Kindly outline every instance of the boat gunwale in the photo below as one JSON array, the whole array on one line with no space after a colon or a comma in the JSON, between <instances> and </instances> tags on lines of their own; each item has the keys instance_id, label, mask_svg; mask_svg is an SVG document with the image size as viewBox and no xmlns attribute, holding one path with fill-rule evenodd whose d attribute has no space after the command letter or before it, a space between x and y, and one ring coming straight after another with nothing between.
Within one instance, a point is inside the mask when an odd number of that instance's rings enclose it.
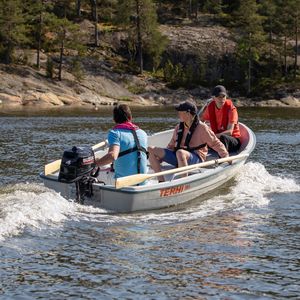
<instances>
[{"instance_id":1,"label":"boat gunwale","mask_svg":"<svg viewBox=\"0 0 300 300\"><path fill-rule=\"evenodd\" d=\"M128 194L138 194L147 193L167 188L176 187L176 186L188 184L208 178L216 174L218 174L232 168L235 164L244 164L248 157L247 157L236 160L230 164L226 162L217 165L217 167L207 168L201 168L207 171L197 173L192 175L180 178L162 183L157 183L152 185L138 186L133 186L125 187L121 189L117 189L112 185L105 185L98 183L94 183L93 186L95 186L99 189L115 193ZM256 143L256 138L252 130L244 124L240 123L249 134L248 142L242 150L238 152L238 154L251 153L255 147ZM43 180L48 180L54 182L58 182L58 176L53 174L49 175L45 175L42 171L39 175ZM165 132L169 132L171 130L167 130L162 132L154 134L153 136L158 135ZM69 184L67 183L61 183L64 184ZM177 182L174 184L175 180Z\"/></svg>"},{"instance_id":2,"label":"boat gunwale","mask_svg":"<svg viewBox=\"0 0 300 300\"><path fill-rule=\"evenodd\" d=\"M202 173L201 172L182 178L176 179L177 183L176 181L175 185L173 180L162 183L158 183L151 185L141 186L125 187L121 189L117 189L111 185L103 185L99 183L94 183L93 186L95 186L99 189L115 193L126 194L137 194L148 193L154 191L175 187L188 184L194 183L195 181L199 181L208 178L225 171L230 168L234 167L226 162L221 164L214 168L206 169L206 171ZM51 180L49 181L59 182L56 178L49 178L41 173L39 176L45 180ZM248 159L246 158L237 161L233 164L238 164L243 163ZM71 183L62 183L65 184L73 184Z\"/></svg>"}]
</instances>

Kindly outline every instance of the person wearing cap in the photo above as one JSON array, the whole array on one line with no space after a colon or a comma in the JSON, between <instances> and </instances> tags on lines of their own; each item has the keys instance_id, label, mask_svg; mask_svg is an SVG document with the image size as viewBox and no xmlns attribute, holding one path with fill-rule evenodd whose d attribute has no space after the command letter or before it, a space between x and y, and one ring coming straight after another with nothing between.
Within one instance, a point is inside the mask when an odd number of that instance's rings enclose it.
<instances>
[{"instance_id":1,"label":"person wearing cap","mask_svg":"<svg viewBox=\"0 0 300 300\"><path fill-rule=\"evenodd\" d=\"M225 146L228 151L231 152L237 151L240 147L241 144L239 139L241 135L240 134L239 126L238 121L238 113L236 108L233 104L231 100L227 98L227 92L225 87L221 85L217 85L213 90L212 95L212 99L205 109L201 117L201 120L208 124L212 130Z\"/></svg>"},{"instance_id":2,"label":"person wearing cap","mask_svg":"<svg viewBox=\"0 0 300 300\"><path fill-rule=\"evenodd\" d=\"M161 167L160 163L164 161L176 167L181 167L202 162L206 160L206 156L208 152L208 146L215 150L219 155L221 157L227 157L229 155L225 147L207 125L202 122L200 122L197 113L197 108L194 102L190 101L184 101L174 107L177 110L180 123L176 125L173 135L167 147L168 148L152 147L153 146L148 147L150 165L155 172L161 172ZM163 182L164 178L162 176L158 178L159 182Z\"/></svg>"}]
</instances>

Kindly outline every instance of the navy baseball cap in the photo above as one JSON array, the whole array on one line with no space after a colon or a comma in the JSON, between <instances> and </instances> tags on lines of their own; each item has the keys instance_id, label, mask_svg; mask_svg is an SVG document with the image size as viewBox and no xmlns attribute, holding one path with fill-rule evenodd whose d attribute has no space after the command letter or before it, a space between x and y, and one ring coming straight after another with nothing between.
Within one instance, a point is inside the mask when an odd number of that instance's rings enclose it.
<instances>
[{"instance_id":1,"label":"navy baseball cap","mask_svg":"<svg viewBox=\"0 0 300 300\"><path fill-rule=\"evenodd\" d=\"M175 104L175 109L178 111L184 111L189 112L194 115L197 113L197 109L196 105L192 102L187 100L187 101L182 102L176 105Z\"/></svg>"},{"instance_id":2,"label":"navy baseball cap","mask_svg":"<svg viewBox=\"0 0 300 300\"><path fill-rule=\"evenodd\" d=\"M214 87L212 94L213 96L217 97L221 95L222 95L226 96L227 94L227 92L225 87L221 85L218 85Z\"/></svg>"}]
</instances>

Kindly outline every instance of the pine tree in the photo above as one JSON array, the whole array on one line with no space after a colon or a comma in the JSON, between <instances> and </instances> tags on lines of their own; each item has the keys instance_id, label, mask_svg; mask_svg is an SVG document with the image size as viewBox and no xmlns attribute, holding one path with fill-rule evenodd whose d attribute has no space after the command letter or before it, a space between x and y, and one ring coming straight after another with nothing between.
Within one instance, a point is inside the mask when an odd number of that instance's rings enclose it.
<instances>
[{"instance_id":1,"label":"pine tree","mask_svg":"<svg viewBox=\"0 0 300 300\"><path fill-rule=\"evenodd\" d=\"M152 0L118 0L118 12L117 19L118 23L123 25L128 35L127 43L129 52L131 53L133 59L137 59L139 67L139 73L142 73L144 68L143 53L146 53L153 58L154 69L159 64L160 56L164 49L166 44L166 39L162 37L158 29L157 17L155 7Z\"/></svg>"},{"instance_id":2,"label":"pine tree","mask_svg":"<svg viewBox=\"0 0 300 300\"><path fill-rule=\"evenodd\" d=\"M98 7L97 0L90 0L92 12L92 16L94 21L94 37L95 41L94 43L97 48L99 45L99 38L98 21Z\"/></svg>"},{"instance_id":3,"label":"pine tree","mask_svg":"<svg viewBox=\"0 0 300 300\"><path fill-rule=\"evenodd\" d=\"M21 0L12 0L10 1L0 0L0 58L3 62L8 64L13 61L13 52L15 47L23 44L29 42L29 39L27 35L28 30L28 26L26 24L26 20L24 15L23 4Z\"/></svg>"},{"instance_id":4,"label":"pine tree","mask_svg":"<svg viewBox=\"0 0 300 300\"><path fill-rule=\"evenodd\" d=\"M209 12L210 13L217 15L221 13L222 11L222 0L206 0L204 6L204 10Z\"/></svg>"},{"instance_id":5,"label":"pine tree","mask_svg":"<svg viewBox=\"0 0 300 300\"><path fill-rule=\"evenodd\" d=\"M64 54L65 49L72 49L78 51L79 55L83 54L85 50L85 46L81 43L82 37L80 30L79 25L75 24L67 19L66 17L61 18L51 15L51 18L49 18L48 28L53 34L52 41L52 48L59 50L60 55L59 56L59 68L58 79L62 81L62 70Z\"/></svg>"},{"instance_id":6,"label":"pine tree","mask_svg":"<svg viewBox=\"0 0 300 300\"><path fill-rule=\"evenodd\" d=\"M298 0L296 1L295 2L295 40L295 56L294 69L294 79L296 79L298 66L298 54L299 43L300 25L300 1Z\"/></svg>"},{"instance_id":7,"label":"pine tree","mask_svg":"<svg viewBox=\"0 0 300 300\"><path fill-rule=\"evenodd\" d=\"M262 23L264 30L266 34L266 66L265 70L266 74L270 79L274 79L280 75L281 63L280 50L278 46L278 36L276 32L277 23L276 12L277 11L276 0L261 0L260 2L259 13L263 16Z\"/></svg>"},{"instance_id":8,"label":"pine tree","mask_svg":"<svg viewBox=\"0 0 300 300\"><path fill-rule=\"evenodd\" d=\"M296 78L298 61L298 38L299 34L300 12L300 0L276 0L276 6L277 6L275 18L276 25L275 28L278 39L281 46L280 53L283 58L283 73L284 77L288 77L289 73L289 57L294 56L293 73L293 77ZM295 47L291 47L291 41L294 40Z\"/></svg>"},{"instance_id":9,"label":"pine tree","mask_svg":"<svg viewBox=\"0 0 300 300\"><path fill-rule=\"evenodd\" d=\"M76 0L76 15L79 19L81 16L81 0Z\"/></svg>"},{"instance_id":10,"label":"pine tree","mask_svg":"<svg viewBox=\"0 0 300 300\"><path fill-rule=\"evenodd\" d=\"M32 34L32 42L37 52L37 56L36 65L39 70L40 68L40 53L43 47L43 42L45 41L46 25L51 15L52 3L51 1L43 0L27 0L24 2L29 16L28 19L29 19L28 23L30 26Z\"/></svg>"},{"instance_id":11,"label":"pine tree","mask_svg":"<svg viewBox=\"0 0 300 300\"><path fill-rule=\"evenodd\" d=\"M291 19L292 37L294 41L294 56L293 73L293 77L295 80L297 76L298 62L298 48L299 44L300 26L300 0L289 0L285 2L288 7L289 5Z\"/></svg>"},{"instance_id":12,"label":"pine tree","mask_svg":"<svg viewBox=\"0 0 300 300\"><path fill-rule=\"evenodd\" d=\"M258 14L258 5L255 0L245 0L240 3L238 10L234 12L233 17L234 22L237 30L238 54L241 62L244 67L245 72L247 81L247 93L249 94L252 89L252 67L254 62L258 62L262 54L265 50L264 45L265 38L262 23L263 18Z\"/></svg>"}]
</instances>

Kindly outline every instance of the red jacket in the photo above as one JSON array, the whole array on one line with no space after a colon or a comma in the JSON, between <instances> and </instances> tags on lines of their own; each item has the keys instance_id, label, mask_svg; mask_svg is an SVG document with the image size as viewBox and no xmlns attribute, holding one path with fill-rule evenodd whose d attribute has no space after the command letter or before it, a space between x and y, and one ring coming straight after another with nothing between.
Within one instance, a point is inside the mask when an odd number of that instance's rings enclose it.
<instances>
[{"instance_id":1,"label":"red jacket","mask_svg":"<svg viewBox=\"0 0 300 300\"><path fill-rule=\"evenodd\" d=\"M226 130L228 126L229 123L234 123L234 128L232 134L232 136L237 138L240 137L240 132L238 122L238 117L236 107L235 107L230 99L226 99L225 103L224 104L220 110L217 109L215 102L216 101L211 101L208 106L204 115L204 119L207 119L210 123L211 128L212 130L215 134L220 133ZM217 120L216 111L217 110L218 110L218 114L220 117L220 112L222 117L221 120ZM206 115L208 114L209 116Z\"/></svg>"}]
</instances>

